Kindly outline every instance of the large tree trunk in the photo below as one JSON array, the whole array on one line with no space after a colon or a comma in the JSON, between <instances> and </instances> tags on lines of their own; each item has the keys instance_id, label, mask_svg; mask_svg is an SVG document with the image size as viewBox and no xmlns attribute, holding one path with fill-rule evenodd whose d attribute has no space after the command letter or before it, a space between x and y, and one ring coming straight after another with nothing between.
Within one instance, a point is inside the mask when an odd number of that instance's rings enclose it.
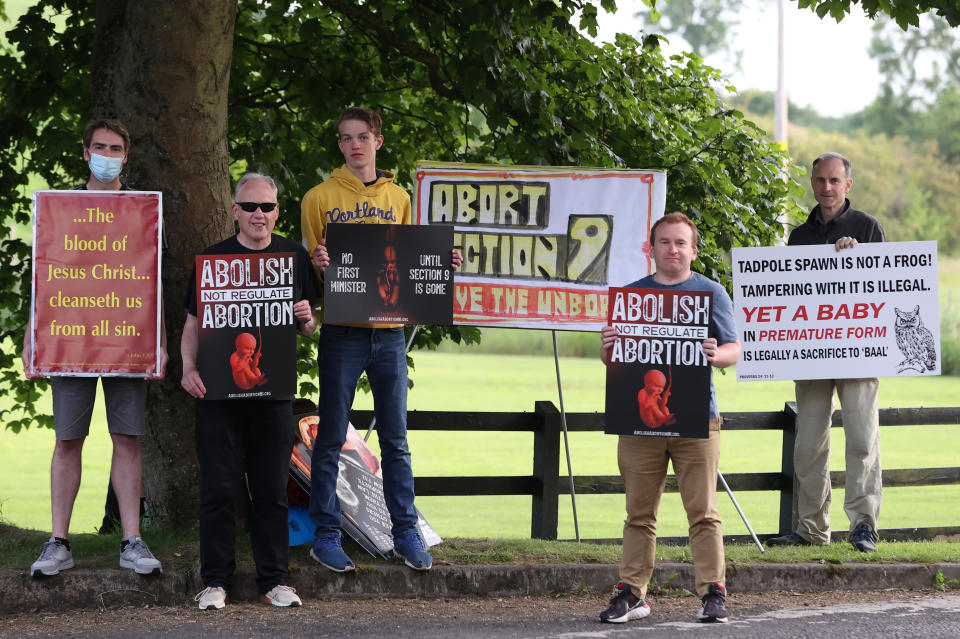
<instances>
[{"instance_id":1,"label":"large tree trunk","mask_svg":"<svg viewBox=\"0 0 960 639\"><path fill-rule=\"evenodd\" d=\"M163 222L165 237L162 265L163 294L170 361L164 381L149 383L147 433L141 442L144 458L144 493L151 506L153 520L178 529L195 525L197 517L197 466L194 442L194 400L180 388L181 362L178 349L184 320L183 295L196 253L233 232L227 205L231 202L227 152L227 98L237 0L164 0L156 3L139 0L97 0L96 33L91 78L93 117L117 117L129 128L132 138L128 168L133 188L163 191Z\"/></svg>"}]
</instances>

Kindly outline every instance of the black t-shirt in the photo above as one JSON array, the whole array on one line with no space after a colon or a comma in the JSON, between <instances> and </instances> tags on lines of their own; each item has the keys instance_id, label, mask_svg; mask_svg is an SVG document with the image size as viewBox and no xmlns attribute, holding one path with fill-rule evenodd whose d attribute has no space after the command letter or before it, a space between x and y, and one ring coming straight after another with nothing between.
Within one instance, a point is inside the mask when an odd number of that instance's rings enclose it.
<instances>
[{"instance_id":1,"label":"black t-shirt","mask_svg":"<svg viewBox=\"0 0 960 639\"><path fill-rule=\"evenodd\" d=\"M257 250L247 248L240 243L235 235L205 249L202 255L260 254L269 253L296 253L296 262L294 284L294 301L309 300L311 307L316 307L322 290L308 255L302 245L279 235L272 234L270 244L266 248ZM190 315L197 316L196 270L195 265L187 285L184 302L184 307Z\"/></svg>"},{"instance_id":2,"label":"black t-shirt","mask_svg":"<svg viewBox=\"0 0 960 639\"><path fill-rule=\"evenodd\" d=\"M89 190L86 183L85 183L75 187L73 190ZM130 187L123 183L121 183L121 187L117 190L123 191L127 191L134 190L130 188Z\"/></svg>"}]
</instances>

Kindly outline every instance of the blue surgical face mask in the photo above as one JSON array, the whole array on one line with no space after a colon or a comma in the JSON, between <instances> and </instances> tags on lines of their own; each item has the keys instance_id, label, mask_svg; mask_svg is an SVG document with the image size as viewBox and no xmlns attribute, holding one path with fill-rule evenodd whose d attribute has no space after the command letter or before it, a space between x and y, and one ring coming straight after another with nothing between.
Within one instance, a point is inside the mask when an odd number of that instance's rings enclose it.
<instances>
[{"instance_id":1,"label":"blue surgical face mask","mask_svg":"<svg viewBox=\"0 0 960 639\"><path fill-rule=\"evenodd\" d=\"M96 179L103 183L110 183L118 177L122 169L123 163L123 159L118 157L112 157L91 153L90 155L89 168Z\"/></svg>"}]
</instances>

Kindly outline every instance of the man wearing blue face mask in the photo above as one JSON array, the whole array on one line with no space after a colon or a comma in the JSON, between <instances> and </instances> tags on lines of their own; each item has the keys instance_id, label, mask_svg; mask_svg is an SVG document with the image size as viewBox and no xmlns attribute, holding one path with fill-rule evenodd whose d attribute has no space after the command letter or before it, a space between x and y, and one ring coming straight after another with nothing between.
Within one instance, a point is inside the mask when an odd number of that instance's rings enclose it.
<instances>
[{"instance_id":1,"label":"man wearing blue face mask","mask_svg":"<svg viewBox=\"0 0 960 639\"><path fill-rule=\"evenodd\" d=\"M90 173L88 182L78 186L76 190L130 190L129 186L121 182L119 177L126 162L130 146L130 136L124 125L117 120L95 120L88 123L84 133L83 144L83 156L89 167ZM109 534L116 530L121 520L118 500L112 480L108 485L104 517L98 533ZM145 512L145 501L141 498L139 503L141 517Z\"/></svg>"},{"instance_id":2,"label":"man wearing blue face mask","mask_svg":"<svg viewBox=\"0 0 960 639\"><path fill-rule=\"evenodd\" d=\"M126 188L118 178L126 161L129 148L129 134L123 125L117 120L96 120L89 123L84 134L83 156L90 169L90 177L88 183L78 188L85 190L120 190Z\"/></svg>"},{"instance_id":3,"label":"man wearing blue face mask","mask_svg":"<svg viewBox=\"0 0 960 639\"><path fill-rule=\"evenodd\" d=\"M80 484L82 447L88 433L99 379L102 383L109 431L113 444L110 490L108 494L105 523L108 527L113 519L119 519L122 530L120 565L141 574L162 572L161 564L152 554L140 535L142 459L138 439L145 433L146 383L144 379L124 377L51 377L56 438L51 469L52 538L43 544L41 555L31 566L30 574L35 577L55 575L74 566L68 535L73 506ZM83 157L90 169L90 177L76 190L128 190L119 177L130 147L130 136L123 124L116 120L94 120L87 125L83 138ZM165 331L161 328L162 351L158 364L158 378L163 376L167 359ZM24 371L30 359L29 342L25 336L23 353Z\"/></svg>"}]
</instances>

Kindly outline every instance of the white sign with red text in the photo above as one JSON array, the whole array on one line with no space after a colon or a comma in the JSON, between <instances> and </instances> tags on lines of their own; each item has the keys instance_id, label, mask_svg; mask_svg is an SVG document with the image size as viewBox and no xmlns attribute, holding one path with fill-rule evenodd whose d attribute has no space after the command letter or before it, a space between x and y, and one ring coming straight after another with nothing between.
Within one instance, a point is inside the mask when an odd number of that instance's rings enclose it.
<instances>
[{"instance_id":1,"label":"white sign with red text","mask_svg":"<svg viewBox=\"0 0 960 639\"><path fill-rule=\"evenodd\" d=\"M463 255L463 264L454 276L453 323L480 326L599 331L608 321L608 287L621 287L649 274L653 268L647 240L652 224L664 214L667 176L663 171L597 168L487 165L421 162L416 171L416 218L418 224L454 226L454 245Z\"/></svg>"},{"instance_id":2,"label":"white sign with red text","mask_svg":"<svg viewBox=\"0 0 960 639\"><path fill-rule=\"evenodd\" d=\"M739 336L744 350L737 365L738 381L857 378L939 375L941 368L938 294L937 289L937 245L935 241L866 243L838 251L833 245L745 248L733 248L734 304Z\"/></svg>"}]
</instances>

